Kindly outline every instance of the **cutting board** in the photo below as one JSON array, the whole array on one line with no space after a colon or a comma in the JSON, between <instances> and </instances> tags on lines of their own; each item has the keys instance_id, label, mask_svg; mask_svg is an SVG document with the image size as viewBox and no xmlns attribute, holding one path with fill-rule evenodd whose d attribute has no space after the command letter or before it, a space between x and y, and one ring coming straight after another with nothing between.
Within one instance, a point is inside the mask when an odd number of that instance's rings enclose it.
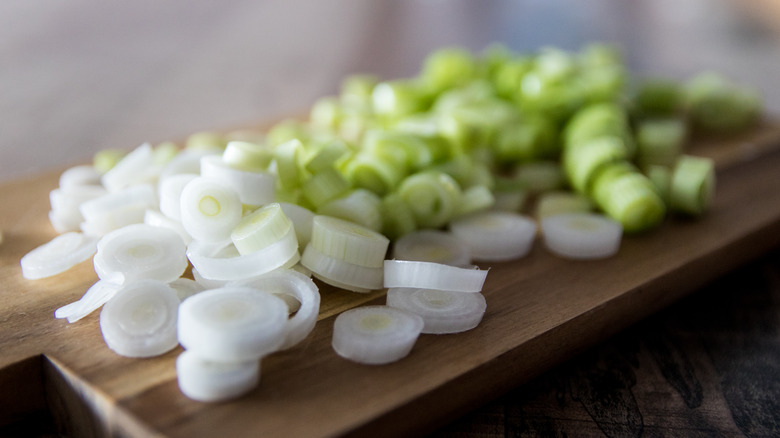
<instances>
[{"instance_id":1,"label":"cutting board","mask_svg":"<svg viewBox=\"0 0 780 438\"><path fill-rule=\"evenodd\" d=\"M330 345L334 318L340 311L363 304L383 304L383 290L367 295L344 292L320 283L323 303L317 326L307 339L288 351L273 354L263 360L260 386L238 400L208 405L187 399L177 388L174 362L181 348L152 359L130 359L117 356L104 345L98 325L98 311L73 325L53 317L54 309L79 298L96 279L90 260L52 278L30 281L22 279L18 260L23 254L56 236L47 219L49 191L55 187L61 169L0 186L0 226L5 234L0 253L0 428L12 431L28 431L48 425L74 437L103 435L192 437L207 436L406 436L423 434L501 394L673 302L724 273L780 245L780 124L766 123L744 136L697 141L690 152L715 158L718 171L718 190L708 214L696 220L670 218L654 232L625 238L617 256L601 261L568 261L549 254L538 240L529 256L516 261L481 265L490 269L484 289L488 308L482 323L472 331L451 335L422 335L407 359L381 367L355 364L336 356Z\"/></svg>"}]
</instances>

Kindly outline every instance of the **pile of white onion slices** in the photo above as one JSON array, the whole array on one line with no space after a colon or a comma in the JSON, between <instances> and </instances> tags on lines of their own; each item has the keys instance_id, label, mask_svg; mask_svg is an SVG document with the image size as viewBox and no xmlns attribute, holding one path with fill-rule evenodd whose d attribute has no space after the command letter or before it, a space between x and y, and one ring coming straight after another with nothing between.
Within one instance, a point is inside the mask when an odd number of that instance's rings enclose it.
<instances>
[{"instance_id":1,"label":"pile of white onion slices","mask_svg":"<svg viewBox=\"0 0 780 438\"><path fill-rule=\"evenodd\" d=\"M475 266L474 262L501 262L526 256L540 231L548 249L561 256L572 258L604 258L617 252L622 231L618 223L591 212L559 213L540 220L514 212L488 210L458 218L445 229L415 231L391 243L384 235L344 219L320 215L297 205L274 201L274 175L233 169L214 151L183 151L165 165L155 165L150 145L144 144L128 154L112 169L100 175L92 166L75 166L62 174L57 188L51 192L50 221L59 235L21 258L22 275L29 280L53 276L92 257L98 280L79 300L56 309L55 316L74 323L100 308L100 328L107 346L119 355L139 358L161 355L181 345L185 349L175 360L179 386L184 395L198 401L217 401L235 398L258 386L262 357L293 347L311 334L317 320L321 299L316 280L358 293L387 288L386 305L360 306L342 313L335 319L332 342L333 351L343 358L365 364L387 364L408 356L420 334L450 334L471 330L480 323L487 308L482 289L488 271Z\"/></svg>"}]
</instances>

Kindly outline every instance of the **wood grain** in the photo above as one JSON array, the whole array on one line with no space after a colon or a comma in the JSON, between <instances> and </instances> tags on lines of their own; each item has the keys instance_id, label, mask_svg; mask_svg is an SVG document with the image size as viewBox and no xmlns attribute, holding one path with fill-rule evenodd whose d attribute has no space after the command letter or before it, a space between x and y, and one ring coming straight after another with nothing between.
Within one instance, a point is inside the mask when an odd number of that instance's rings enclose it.
<instances>
[{"instance_id":1,"label":"wood grain","mask_svg":"<svg viewBox=\"0 0 780 438\"><path fill-rule=\"evenodd\" d=\"M357 365L339 358L330 347L333 319L338 309L382 300L380 292L372 296L356 295L322 286L324 308L314 332L299 347L264 358L260 387L237 401L206 405L186 399L177 389L173 362L180 349L154 359L129 359L116 356L103 344L95 313L73 325L51 317L55 308L78 298L96 278L89 261L55 278L31 281L21 279L19 257L55 235L47 221L48 191L56 186L58 171L0 186L0 223L6 238L0 249L0 279L2 283L0 319L0 377L29 379L28 363L35 363L41 371L26 395L32 413L45 403L61 429L84 435L170 436L257 435L313 436L422 434L491 399L675 301L696 288L780 244L780 128L769 124L747 137L701 143L695 152L715 157L719 164L719 190L709 214L697 221L671 219L654 233L626 238L617 258L596 262L574 262L555 258L537 244L530 256L516 262L493 264L485 286L488 309L482 324L475 330L457 335L422 335L409 357L395 364L379 367ZM14 423L5 410L0 415L0 425ZM12 397L3 393L0 406L11 406ZM43 401L38 389L46 388Z\"/></svg>"}]
</instances>

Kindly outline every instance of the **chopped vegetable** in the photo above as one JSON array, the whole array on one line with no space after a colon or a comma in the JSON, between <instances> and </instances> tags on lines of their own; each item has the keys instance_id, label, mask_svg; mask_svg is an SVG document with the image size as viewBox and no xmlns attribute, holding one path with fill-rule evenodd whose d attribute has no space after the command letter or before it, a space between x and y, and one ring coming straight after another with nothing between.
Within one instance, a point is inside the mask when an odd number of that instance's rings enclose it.
<instances>
[{"instance_id":1,"label":"chopped vegetable","mask_svg":"<svg viewBox=\"0 0 780 438\"><path fill-rule=\"evenodd\" d=\"M97 239L77 232L67 232L56 237L26 254L20 261L23 277L27 279L37 279L49 277L63 272L88 259L95 253L97 245Z\"/></svg>"},{"instance_id":2,"label":"chopped vegetable","mask_svg":"<svg viewBox=\"0 0 780 438\"><path fill-rule=\"evenodd\" d=\"M457 333L473 329L480 323L486 310L486 299L481 293L467 293L430 289L404 288L390 288L387 293L387 305L413 313L422 317L424 322L422 333L431 334L446 334Z\"/></svg>"},{"instance_id":3,"label":"chopped vegetable","mask_svg":"<svg viewBox=\"0 0 780 438\"><path fill-rule=\"evenodd\" d=\"M387 306L365 306L354 308L343 312L336 318L333 329L332 346L336 353L345 358L362 364L379 365L397 361L407 356L411 351L424 325L423 319L418 315Z\"/></svg>"},{"instance_id":4,"label":"chopped vegetable","mask_svg":"<svg viewBox=\"0 0 780 438\"><path fill-rule=\"evenodd\" d=\"M619 223L611 219L595 213L565 213L547 217L541 221L541 228L545 244L548 249L559 256L572 259L599 259L612 256L618 251L622 233L622 228Z\"/></svg>"}]
</instances>

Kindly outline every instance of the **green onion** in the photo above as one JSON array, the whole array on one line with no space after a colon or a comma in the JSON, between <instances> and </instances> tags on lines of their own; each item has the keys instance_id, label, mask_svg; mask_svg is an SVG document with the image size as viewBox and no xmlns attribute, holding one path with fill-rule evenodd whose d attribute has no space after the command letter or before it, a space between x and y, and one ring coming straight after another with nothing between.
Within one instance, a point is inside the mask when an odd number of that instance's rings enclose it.
<instances>
[{"instance_id":1,"label":"green onion","mask_svg":"<svg viewBox=\"0 0 780 438\"><path fill-rule=\"evenodd\" d=\"M637 160L641 167L652 165L663 165L668 166L672 165L683 151L687 135L686 124L679 118L666 118L664 119L652 119L639 121L637 129Z\"/></svg>"},{"instance_id":2,"label":"green onion","mask_svg":"<svg viewBox=\"0 0 780 438\"><path fill-rule=\"evenodd\" d=\"M432 170L413 174L405 178L401 183L398 189L399 194L409 207L413 214L417 224L422 227L438 228L446 224L457 214L461 196L461 190L456 181L444 172Z\"/></svg>"},{"instance_id":3,"label":"green onion","mask_svg":"<svg viewBox=\"0 0 780 438\"><path fill-rule=\"evenodd\" d=\"M683 155L678 160L672 173L670 192L670 204L674 210L691 215L701 215L710 204L715 188L715 179L714 164L712 159Z\"/></svg>"},{"instance_id":4,"label":"green onion","mask_svg":"<svg viewBox=\"0 0 780 438\"><path fill-rule=\"evenodd\" d=\"M666 206L650 180L635 169L625 167L620 164L609 166L595 177L593 188L593 197L598 206L612 218L619 222L627 233L635 233L645 231L656 227L663 221L666 211Z\"/></svg>"}]
</instances>

